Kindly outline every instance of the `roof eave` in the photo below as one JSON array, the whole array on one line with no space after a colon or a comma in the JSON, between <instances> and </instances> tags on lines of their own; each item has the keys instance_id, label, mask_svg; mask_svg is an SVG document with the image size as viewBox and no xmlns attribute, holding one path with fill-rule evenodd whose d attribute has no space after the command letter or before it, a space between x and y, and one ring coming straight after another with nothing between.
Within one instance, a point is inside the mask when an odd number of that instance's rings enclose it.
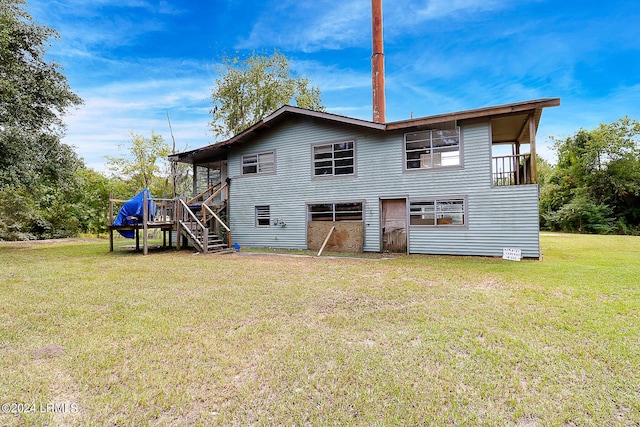
<instances>
[{"instance_id":1,"label":"roof eave","mask_svg":"<svg viewBox=\"0 0 640 427\"><path fill-rule=\"evenodd\" d=\"M385 125L367 121L329 113L310 110L287 105L280 108L271 114L245 130L229 139L214 144L190 151L174 154L169 156L169 161L174 161L192 163L187 160L192 159L198 154L206 151L215 152L223 148L239 143L264 129L269 128L271 125L289 115L295 115L315 118L351 125L385 131Z\"/></svg>"},{"instance_id":2,"label":"roof eave","mask_svg":"<svg viewBox=\"0 0 640 427\"><path fill-rule=\"evenodd\" d=\"M387 123L386 130L392 130L409 128L456 120L462 120L482 118L535 110L550 107L560 106L560 98L544 98L535 100L503 105L443 114L412 119Z\"/></svg>"},{"instance_id":3,"label":"roof eave","mask_svg":"<svg viewBox=\"0 0 640 427\"><path fill-rule=\"evenodd\" d=\"M387 123L379 123L318 111L309 110L288 105L282 107L244 131L227 140L197 149L168 156L170 160L187 163L196 163L196 159L208 153L212 157L225 156L222 151L229 147L249 138L290 115L308 117L382 131L389 131L421 127L444 122L487 118L524 112L536 112L536 128L543 108L560 106L560 98L544 98L535 100L469 110Z\"/></svg>"}]
</instances>

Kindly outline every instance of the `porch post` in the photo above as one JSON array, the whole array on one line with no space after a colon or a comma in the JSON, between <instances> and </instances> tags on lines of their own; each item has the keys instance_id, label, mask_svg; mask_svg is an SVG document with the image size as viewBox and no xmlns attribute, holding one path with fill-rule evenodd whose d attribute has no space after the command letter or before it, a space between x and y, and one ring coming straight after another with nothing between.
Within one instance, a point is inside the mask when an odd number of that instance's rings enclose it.
<instances>
[{"instance_id":1,"label":"porch post","mask_svg":"<svg viewBox=\"0 0 640 427\"><path fill-rule=\"evenodd\" d=\"M176 250L181 250L182 242L181 228L180 221L182 218L183 213L182 212L182 205L177 198L174 200L175 206L175 217L176 239Z\"/></svg>"},{"instance_id":2,"label":"porch post","mask_svg":"<svg viewBox=\"0 0 640 427\"><path fill-rule=\"evenodd\" d=\"M529 115L529 125L530 147L530 159L531 179L532 183L537 183L537 177L538 179L537 170L537 165L536 142L536 128L535 123L534 114Z\"/></svg>"},{"instance_id":3,"label":"porch post","mask_svg":"<svg viewBox=\"0 0 640 427\"><path fill-rule=\"evenodd\" d=\"M107 226L108 226L110 234L110 252L113 252L114 248L114 244L113 231L112 224L114 220L113 213L113 204L112 197L113 199L113 194L114 193L110 192L109 197L109 214Z\"/></svg>"},{"instance_id":4,"label":"porch post","mask_svg":"<svg viewBox=\"0 0 640 427\"><path fill-rule=\"evenodd\" d=\"M197 167L195 163L193 165L193 190L192 195L194 196L198 194L197 187Z\"/></svg>"},{"instance_id":5,"label":"porch post","mask_svg":"<svg viewBox=\"0 0 640 427\"><path fill-rule=\"evenodd\" d=\"M146 190L143 194L143 254L148 256L148 228L149 210L147 193Z\"/></svg>"}]
</instances>

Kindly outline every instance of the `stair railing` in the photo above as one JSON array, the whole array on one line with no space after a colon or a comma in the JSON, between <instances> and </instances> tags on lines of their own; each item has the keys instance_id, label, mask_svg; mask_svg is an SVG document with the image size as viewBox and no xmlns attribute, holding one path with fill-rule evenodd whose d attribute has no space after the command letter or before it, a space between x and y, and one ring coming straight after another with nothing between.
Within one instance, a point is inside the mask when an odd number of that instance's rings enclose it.
<instances>
[{"instance_id":1,"label":"stair railing","mask_svg":"<svg viewBox=\"0 0 640 427\"><path fill-rule=\"evenodd\" d=\"M179 222L183 230L191 239L194 244L199 247L200 251L203 253L207 253L208 249L208 242L207 242L209 231L208 229L195 215L184 200L180 199L182 214L182 218ZM188 227L192 224L194 228Z\"/></svg>"},{"instance_id":2,"label":"stair railing","mask_svg":"<svg viewBox=\"0 0 640 427\"><path fill-rule=\"evenodd\" d=\"M202 208L203 216L203 220L206 225L207 221L207 213L213 217L222 228L226 231L227 239L227 245L230 246L231 244L231 231L229 227L222 221L210 207L203 203Z\"/></svg>"},{"instance_id":3,"label":"stair railing","mask_svg":"<svg viewBox=\"0 0 640 427\"><path fill-rule=\"evenodd\" d=\"M215 183L217 184L212 185L208 188L202 192L188 200L187 200L186 204L189 205L198 200L205 195L210 192L213 193L217 187L221 185L221 182ZM209 200L210 196L207 200Z\"/></svg>"},{"instance_id":4,"label":"stair railing","mask_svg":"<svg viewBox=\"0 0 640 427\"><path fill-rule=\"evenodd\" d=\"M226 190L226 199L228 199L228 184L226 183L223 185L217 190L211 194L208 198L203 201L203 206L208 204L212 201L213 201L216 196L220 194L224 191ZM219 182L216 186L220 184Z\"/></svg>"}]
</instances>

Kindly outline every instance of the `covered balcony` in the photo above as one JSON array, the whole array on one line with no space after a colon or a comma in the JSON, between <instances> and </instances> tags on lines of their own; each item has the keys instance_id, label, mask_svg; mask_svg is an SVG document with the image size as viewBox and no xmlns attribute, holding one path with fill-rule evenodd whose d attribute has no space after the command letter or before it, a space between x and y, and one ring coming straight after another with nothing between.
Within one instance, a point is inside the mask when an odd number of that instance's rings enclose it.
<instances>
[{"instance_id":1,"label":"covered balcony","mask_svg":"<svg viewBox=\"0 0 640 427\"><path fill-rule=\"evenodd\" d=\"M542 108L537 108L533 110L508 113L491 119L492 145L492 186L504 186L537 184L536 149L536 133L542 112Z\"/></svg>"}]
</instances>

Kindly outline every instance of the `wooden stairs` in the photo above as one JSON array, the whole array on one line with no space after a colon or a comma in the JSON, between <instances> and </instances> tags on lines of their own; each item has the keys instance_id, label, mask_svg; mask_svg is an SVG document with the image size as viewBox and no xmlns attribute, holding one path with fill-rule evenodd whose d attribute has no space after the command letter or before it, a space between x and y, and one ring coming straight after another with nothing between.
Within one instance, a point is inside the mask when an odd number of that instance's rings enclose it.
<instances>
[{"instance_id":1,"label":"wooden stairs","mask_svg":"<svg viewBox=\"0 0 640 427\"><path fill-rule=\"evenodd\" d=\"M215 253L234 252L230 247L231 241L230 229L221 218L226 210L226 199L220 200L215 198L225 190L227 186L218 183L202 193L187 201L180 200L180 212L178 222L179 234L185 237L195 249L202 253ZM208 193L212 194L204 200L204 197Z\"/></svg>"}]
</instances>

